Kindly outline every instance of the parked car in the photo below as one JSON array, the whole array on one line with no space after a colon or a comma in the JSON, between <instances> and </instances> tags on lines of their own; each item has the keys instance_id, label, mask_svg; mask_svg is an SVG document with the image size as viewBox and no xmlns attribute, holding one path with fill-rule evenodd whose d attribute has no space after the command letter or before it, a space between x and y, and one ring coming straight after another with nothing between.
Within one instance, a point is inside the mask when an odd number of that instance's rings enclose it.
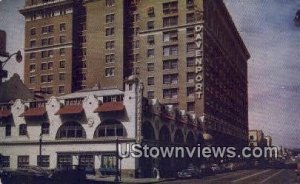
<instances>
[{"instance_id":1,"label":"parked car","mask_svg":"<svg viewBox=\"0 0 300 184\"><path fill-rule=\"evenodd\" d=\"M211 170L211 165L207 163L202 163L200 166L200 168L202 175L209 176L207 175L212 175L213 173L212 168Z\"/></svg>"},{"instance_id":2,"label":"parked car","mask_svg":"<svg viewBox=\"0 0 300 184\"><path fill-rule=\"evenodd\" d=\"M51 179L58 182L77 183L81 181L85 181L86 179L86 173L84 167L83 167L76 165L63 165L54 170L51 176Z\"/></svg>"},{"instance_id":3,"label":"parked car","mask_svg":"<svg viewBox=\"0 0 300 184\"><path fill-rule=\"evenodd\" d=\"M222 172L221 171L221 167L217 164L212 164L211 167L211 169L214 174Z\"/></svg>"},{"instance_id":4,"label":"parked car","mask_svg":"<svg viewBox=\"0 0 300 184\"><path fill-rule=\"evenodd\" d=\"M42 168L37 166L24 166L24 167L16 169L17 170L7 169L2 169L1 172L1 176L0 176L3 183L16 183L20 184L27 183L37 184L40 183L47 183L50 179L49 180L50 173Z\"/></svg>"},{"instance_id":5,"label":"parked car","mask_svg":"<svg viewBox=\"0 0 300 184\"><path fill-rule=\"evenodd\" d=\"M194 168L187 168L189 169L185 169L181 171L177 172L177 177L180 178L200 178L202 176L201 171L201 170Z\"/></svg>"}]
</instances>

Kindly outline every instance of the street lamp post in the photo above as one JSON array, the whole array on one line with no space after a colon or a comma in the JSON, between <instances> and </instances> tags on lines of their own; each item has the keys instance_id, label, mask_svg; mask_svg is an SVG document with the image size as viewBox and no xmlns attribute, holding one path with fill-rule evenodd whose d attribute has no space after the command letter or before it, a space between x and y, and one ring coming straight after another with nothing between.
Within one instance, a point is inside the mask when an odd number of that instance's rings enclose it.
<instances>
[{"instance_id":1,"label":"street lamp post","mask_svg":"<svg viewBox=\"0 0 300 184\"><path fill-rule=\"evenodd\" d=\"M5 70L3 70L3 68L8 61L14 56L16 56L16 60L19 64L21 62L23 58L22 59L21 51L18 51L10 55L9 54L1 55L2 57L6 57L6 59L2 61L1 59L0 62L0 83L2 83L2 79L5 78L7 78L7 71Z\"/></svg>"},{"instance_id":2,"label":"street lamp post","mask_svg":"<svg viewBox=\"0 0 300 184\"><path fill-rule=\"evenodd\" d=\"M114 182L116 183L120 183L119 172L119 140L117 137L116 142L116 167L115 165L116 171L115 178Z\"/></svg>"},{"instance_id":3,"label":"street lamp post","mask_svg":"<svg viewBox=\"0 0 300 184\"><path fill-rule=\"evenodd\" d=\"M39 161L38 159L39 163L39 166L41 166L42 161L41 163L42 159L42 135L43 135L41 131L39 141Z\"/></svg>"}]
</instances>

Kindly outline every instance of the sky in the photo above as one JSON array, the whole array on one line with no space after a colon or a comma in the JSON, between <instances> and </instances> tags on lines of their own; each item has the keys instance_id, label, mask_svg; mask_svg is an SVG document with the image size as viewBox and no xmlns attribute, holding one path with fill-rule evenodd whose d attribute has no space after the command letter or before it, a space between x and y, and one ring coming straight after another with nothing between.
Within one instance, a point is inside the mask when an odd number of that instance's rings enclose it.
<instances>
[{"instance_id":1,"label":"sky","mask_svg":"<svg viewBox=\"0 0 300 184\"><path fill-rule=\"evenodd\" d=\"M223 0L229 11L236 26L250 53L251 57L248 62L248 79L249 111L249 125L250 129L262 129L265 134L272 136L274 144L284 146L290 148L300 148L300 54L300 27L295 27L293 21L295 14L300 7L300 0ZM7 31L7 50L11 53L23 49L24 41L24 20L22 15L17 11L24 6L25 0L0 0L0 29ZM19 64L11 60L4 68L9 71L9 76L16 72L23 78L23 63Z\"/></svg>"}]
</instances>

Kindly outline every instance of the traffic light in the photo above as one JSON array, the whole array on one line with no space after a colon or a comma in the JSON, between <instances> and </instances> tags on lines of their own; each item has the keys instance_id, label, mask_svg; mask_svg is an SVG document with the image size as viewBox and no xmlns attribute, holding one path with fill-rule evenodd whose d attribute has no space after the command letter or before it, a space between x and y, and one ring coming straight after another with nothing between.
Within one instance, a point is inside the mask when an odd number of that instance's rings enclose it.
<instances>
[{"instance_id":1,"label":"traffic light","mask_svg":"<svg viewBox=\"0 0 300 184\"><path fill-rule=\"evenodd\" d=\"M0 30L0 57L8 57L8 53L6 51L6 32L2 30Z\"/></svg>"}]
</instances>

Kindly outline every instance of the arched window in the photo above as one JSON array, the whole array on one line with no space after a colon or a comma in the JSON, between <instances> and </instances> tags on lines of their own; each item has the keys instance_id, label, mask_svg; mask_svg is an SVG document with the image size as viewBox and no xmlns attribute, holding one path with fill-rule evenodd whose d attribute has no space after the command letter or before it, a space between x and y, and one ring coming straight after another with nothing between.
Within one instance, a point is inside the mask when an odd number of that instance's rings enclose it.
<instances>
[{"instance_id":1,"label":"arched window","mask_svg":"<svg viewBox=\"0 0 300 184\"><path fill-rule=\"evenodd\" d=\"M143 139L148 140L154 140L156 139L155 136L154 128L153 127L149 121L145 121L147 122L143 122L142 127L142 133Z\"/></svg>"},{"instance_id":2,"label":"arched window","mask_svg":"<svg viewBox=\"0 0 300 184\"><path fill-rule=\"evenodd\" d=\"M105 120L107 121L103 121L97 128L94 135L95 138L104 137L123 137L127 136L127 133L125 128L122 124L122 123L116 120Z\"/></svg>"},{"instance_id":3,"label":"arched window","mask_svg":"<svg viewBox=\"0 0 300 184\"><path fill-rule=\"evenodd\" d=\"M168 143L172 141L171 140L170 132L167 126L163 126L160 130L159 135L159 141L164 143Z\"/></svg>"},{"instance_id":4,"label":"arched window","mask_svg":"<svg viewBox=\"0 0 300 184\"><path fill-rule=\"evenodd\" d=\"M57 139L74 138L86 138L86 133L82 126L79 123L75 122L66 122L60 127L56 136Z\"/></svg>"},{"instance_id":5,"label":"arched window","mask_svg":"<svg viewBox=\"0 0 300 184\"><path fill-rule=\"evenodd\" d=\"M178 129L177 129L174 136L174 143L184 143L184 136L182 130Z\"/></svg>"}]
</instances>

